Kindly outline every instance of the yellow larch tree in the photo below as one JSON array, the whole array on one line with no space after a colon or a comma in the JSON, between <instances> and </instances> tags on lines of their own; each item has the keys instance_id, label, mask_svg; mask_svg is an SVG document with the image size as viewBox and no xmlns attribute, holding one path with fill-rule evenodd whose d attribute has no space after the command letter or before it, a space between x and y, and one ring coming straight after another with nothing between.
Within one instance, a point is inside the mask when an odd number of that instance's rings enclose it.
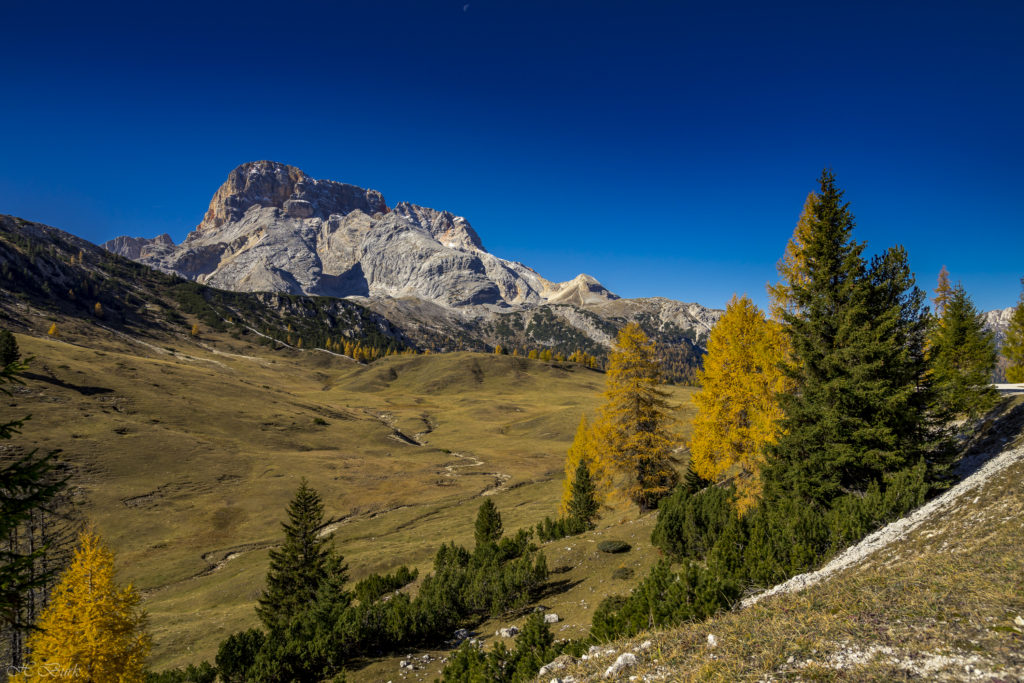
<instances>
[{"instance_id":1,"label":"yellow larch tree","mask_svg":"<svg viewBox=\"0 0 1024 683\"><path fill-rule=\"evenodd\" d=\"M593 460L602 496L607 499L620 492L643 510L655 508L658 500L668 494L677 482L677 475L670 461L670 454L677 441L670 428L674 421L667 400L668 394L661 387L661 369L656 357L654 345L636 323L630 323L619 332L615 349L610 354L606 378L605 402L601 408L592 433Z\"/></svg>"},{"instance_id":2,"label":"yellow larch tree","mask_svg":"<svg viewBox=\"0 0 1024 683\"><path fill-rule=\"evenodd\" d=\"M565 465L565 477L563 481L562 495L559 507L559 517L565 517L568 513L576 471L581 460L586 461L593 472L592 460L590 448L591 431L584 413L581 417L573 442L568 450ZM594 479L600 479L596 475Z\"/></svg>"},{"instance_id":3,"label":"yellow larch tree","mask_svg":"<svg viewBox=\"0 0 1024 683\"><path fill-rule=\"evenodd\" d=\"M145 629L145 616L139 607L140 597L132 587L119 588L114 581L114 557L94 533L86 532L81 535L72 561L51 594L49 604L39 619L38 629L29 639L29 663L22 672L11 678L12 683L41 682L52 679L57 671L61 679L78 683L133 683L146 681L145 662L151 647L151 640Z\"/></svg>"},{"instance_id":4,"label":"yellow larch tree","mask_svg":"<svg viewBox=\"0 0 1024 683\"><path fill-rule=\"evenodd\" d=\"M773 320L781 321L783 311L794 312L791 292L793 284L803 282L807 279L807 266L804 248L811 230L811 220L817 200L817 195L811 191L807 197L792 236L788 242L783 256L777 263L776 268L781 280L774 285L768 283L767 288L770 301L769 306L769 314Z\"/></svg>"},{"instance_id":5,"label":"yellow larch tree","mask_svg":"<svg viewBox=\"0 0 1024 683\"><path fill-rule=\"evenodd\" d=\"M934 291L935 295L933 299L934 309L933 313L935 318L940 321L945 315L946 307L953 293L953 288L950 283L949 272L944 264L937 278L937 285Z\"/></svg>"},{"instance_id":6,"label":"yellow larch tree","mask_svg":"<svg viewBox=\"0 0 1024 683\"><path fill-rule=\"evenodd\" d=\"M765 447L778 438L780 421L783 415L777 396L789 387L780 365L788 354L787 339L780 324L767 319L748 297L734 297L711 332L703 369L697 372L701 389L693 398L697 409L690 443L691 467L703 478L715 482L734 481L737 494L737 509L742 513L754 505L760 497Z\"/></svg>"}]
</instances>

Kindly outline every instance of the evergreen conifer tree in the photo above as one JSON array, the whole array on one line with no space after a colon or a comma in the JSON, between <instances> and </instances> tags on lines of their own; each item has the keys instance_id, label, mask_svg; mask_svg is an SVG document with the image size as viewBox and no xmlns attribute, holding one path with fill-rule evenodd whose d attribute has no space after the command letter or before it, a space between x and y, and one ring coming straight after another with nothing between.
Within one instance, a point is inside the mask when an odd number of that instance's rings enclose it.
<instances>
[{"instance_id":1,"label":"evergreen conifer tree","mask_svg":"<svg viewBox=\"0 0 1024 683\"><path fill-rule=\"evenodd\" d=\"M809 232L803 250L806 260L806 280L790 282L793 308L781 314L790 338L792 358L784 366L796 389L782 396L784 415L780 440L768 450L773 457L767 473L776 491L824 504L842 492L864 491L871 481L916 462L930 443L928 404L932 396L927 385L924 345L927 329L923 292L916 288L902 247L893 248L873 259L869 268L862 256L864 244L852 241L853 218L831 171L825 170L819 180L820 190L809 220Z\"/></svg>"},{"instance_id":2,"label":"evergreen conifer tree","mask_svg":"<svg viewBox=\"0 0 1024 683\"><path fill-rule=\"evenodd\" d=\"M593 521L596 517L598 512L598 504L595 496L596 490L590 475L589 469L585 460L580 459L573 477L572 492L567 511L570 519L578 521L583 527L588 529L593 527Z\"/></svg>"},{"instance_id":3,"label":"evergreen conifer tree","mask_svg":"<svg viewBox=\"0 0 1024 683\"><path fill-rule=\"evenodd\" d=\"M993 333L984 329L984 317L977 310L962 285L957 284L951 291L943 307L943 316L933 328L930 348L938 402L946 417L965 415L974 418L993 406L997 398L997 393L990 383L997 359Z\"/></svg>"},{"instance_id":4,"label":"evergreen conifer tree","mask_svg":"<svg viewBox=\"0 0 1024 683\"><path fill-rule=\"evenodd\" d=\"M477 548L496 543L500 540L503 532L501 517L491 498L486 498L479 507L475 525L475 540Z\"/></svg>"},{"instance_id":5,"label":"evergreen conifer tree","mask_svg":"<svg viewBox=\"0 0 1024 683\"><path fill-rule=\"evenodd\" d=\"M1022 291L1018 303L1013 312L1002 349L1002 353L1009 362L1006 372L1007 381L1015 383L1024 382L1024 278L1021 279Z\"/></svg>"},{"instance_id":6,"label":"evergreen conifer tree","mask_svg":"<svg viewBox=\"0 0 1024 683\"><path fill-rule=\"evenodd\" d=\"M25 549L18 543L19 529L59 495L66 485L67 478L55 476L54 469L55 453L40 456L34 451L7 459L0 463L0 587L0 625L17 629L26 628L32 625L23 623L23 603L30 591L37 590L55 578L56 568L40 568L37 562L48 550L45 543L35 548ZM9 393L4 385L8 383L20 383L17 374L27 367L19 359L0 367L0 393ZM0 440L10 439L18 433L28 418L0 423ZM20 656L20 652L12 652L12 656Z\"/></svg>"},{"instance_id":7,"label":"evergreen conifer tree","mask_svg":"<svg viewBox=\"0 0 1024 683\"><path fill-rule=\"evenodd\" d=\"M15 336L9 331L5 329L0 331L0 368L4 368L20 360L20 352Z\"/></svg>"},{"instance_id":8,"label":"evergreen conifer tree","mask_svg":"<svg viewBox=\"0 0 1024 683\"><path fill-rule=\"evenodd\" d=\"M330 583L339 589L344 583L347 571L342 559L334 550L329 537L320 537L319 532L324 523L324 509L321 497L303 478L287 510L288 521L281 524L285 534L284 545L270 551L270 566L266 580L267 586L258 601L257 613L266 627L272 632L285 628L291 619L312 604L321 586Z\"/></svg>"}]
</instances>

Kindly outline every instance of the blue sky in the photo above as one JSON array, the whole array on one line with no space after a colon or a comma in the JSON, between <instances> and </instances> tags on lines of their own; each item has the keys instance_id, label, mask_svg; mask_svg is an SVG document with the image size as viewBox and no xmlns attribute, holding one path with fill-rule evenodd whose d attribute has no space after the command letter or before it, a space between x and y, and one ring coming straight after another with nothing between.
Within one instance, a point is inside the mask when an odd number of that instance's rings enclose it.
<instances>
[{"instance_id":1,"label":"blue sky","mask_svg":"<svg viewBox=\"0 0 1024 683\"><path fill-rule=\"evenodd\" d=\"M824 166L833 168L858 220L856 235L874 252L897 243L907 247L920 284L930 290L943 263L984 310L1015 304L1024 272L1024 2L733 3L458 0L204 4L186 1L171 3L2 3L0 55L0 211L57 226L98 243L120 234L151 236L167 231L178 241L200 220L213 193L235 165L270 158L300 167L309 174L379 189L390 204L405 200L466 215L492 253L526 263L559 281L587 271L622 296L664 296L721 307L733 293L747 293L760 303L807 194Z\"/></svg>"}]
</instances>

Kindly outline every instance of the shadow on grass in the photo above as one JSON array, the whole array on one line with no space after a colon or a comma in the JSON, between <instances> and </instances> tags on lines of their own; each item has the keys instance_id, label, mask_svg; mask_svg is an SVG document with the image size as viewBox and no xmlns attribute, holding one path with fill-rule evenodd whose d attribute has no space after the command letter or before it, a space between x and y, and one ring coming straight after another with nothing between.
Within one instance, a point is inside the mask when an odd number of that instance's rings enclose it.
<instances>
[{"instance_id":1,"label":"shadow on grass","mask_svg":"<svg viewBox=\"0 0 1024 683\"><path fill-rule=\"evenodd\" d=\"M110 388L91 386L81 386L66 382L55 377L29 372L24 372L19 375L25 379L45 382L63 388L73 390L85 396L89 396L101 394L113 393L114 390Z\"/></svg>"}]
</instances>

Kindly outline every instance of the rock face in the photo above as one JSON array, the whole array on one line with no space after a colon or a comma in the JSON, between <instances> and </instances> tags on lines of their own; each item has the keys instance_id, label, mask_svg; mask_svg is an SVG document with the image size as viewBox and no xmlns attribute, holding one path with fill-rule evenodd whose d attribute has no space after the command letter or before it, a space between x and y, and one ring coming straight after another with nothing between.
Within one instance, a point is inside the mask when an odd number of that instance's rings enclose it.
<instances>
[{"instance_id":1,"label":"rock face","mask_svg":"<svg viewBox=\"0 0 1024 683\"><path fill-rule=\"evenodd\" d=\"M154 238L139 238L124 236L120 236L101 245L106 250L133 260L141 261L145 259L158 258L169 253L174 250L175 245L172 239L168 234L164 233Z\"/></svg>"},{"instance_id":2,"label":"rock face","mask_svg":"<svg viewBox=\"0 0 1024 683\"><path fill-rule=\"evenodd\" d=\"M118 238L104 245L107 249L150 265L219 288L240 291L280 291L299 294L404 298L415 297L447 307L537 305L546 302L585 303L617 299L594 279L583 274L565 284L548 281L524 265L504 260L488 253L467 219L402 201L390 210L379 192L337 182L310 178L297 168L270 161L256 161L235 168L215 194L202 221L180 246L138 238Z\"/></svg>"},{"instance_id":3,"label":"rock face","mask_svg":"<svg viewBox=\"0 0 1024 683\"><path fill-rule=\"evenodd\" d=\"M1003 342L1014 311L1014 307L1007 307L1009 308L992 310L984 313L984 327L994 333L997 346L1001 346Z\"/></svg>"}]
</instances>

